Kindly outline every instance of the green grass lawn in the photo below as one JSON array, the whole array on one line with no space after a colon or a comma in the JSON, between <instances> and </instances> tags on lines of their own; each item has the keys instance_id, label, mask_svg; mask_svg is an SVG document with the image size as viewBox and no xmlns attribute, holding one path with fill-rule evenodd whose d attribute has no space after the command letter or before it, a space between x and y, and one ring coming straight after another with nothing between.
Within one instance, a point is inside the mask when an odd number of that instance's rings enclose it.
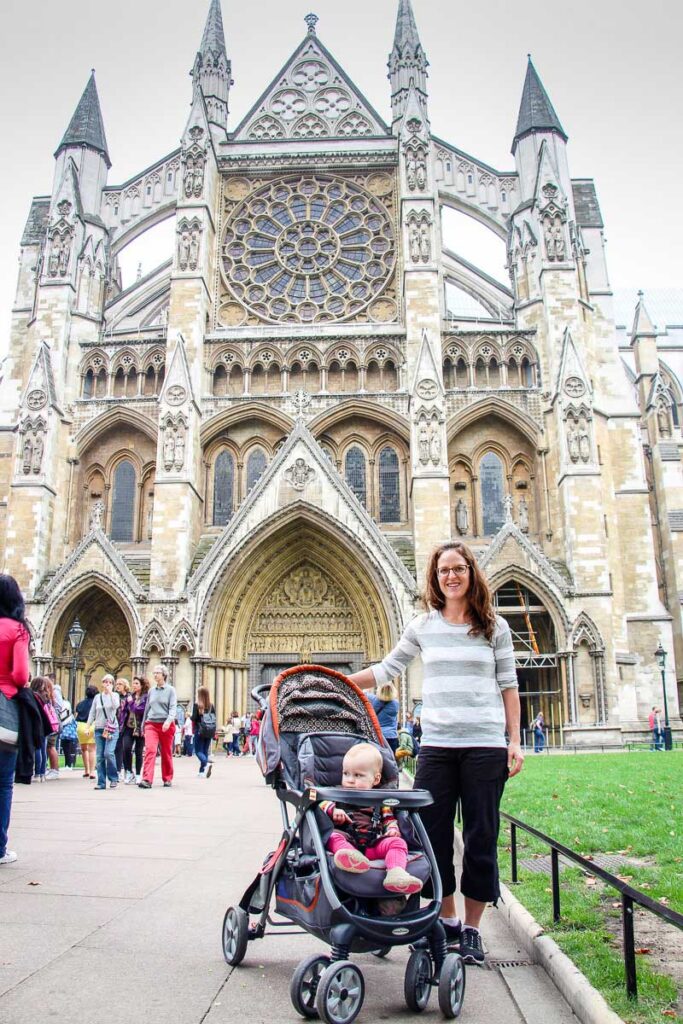
<instances>
[{"instance_id":1,"label":"green grass lawn","mask_svg":"<svg viewBox=\"0 0 683 1024\"><path fill-rule=\"evenodd\" d=\"M615 853L647 861L646 865L625 867L621 876L656 899L683 913L683 808L680 797L683 778L683 751L659 753L644 752L600 755L528 756L523 773L507 785L501 808L584 855ZM630 1024L669 1020L683 1021L676 1011L682 996L672 978L656 972L649 956L637 956L639 998L636 1004L626 998L620 936L620 896L615 890L587 878L579 868L561 871L562 922L553 924L549 874L536 874L521 867L514 893L607 999L612 1008ZM518 857L522 859L549 852L547 847L518 830ZM510 884L509 827L505 822L500 836L500 877ZM639 938L636 920L636 948L649 948Z\"/></svg>"}]
</instances>

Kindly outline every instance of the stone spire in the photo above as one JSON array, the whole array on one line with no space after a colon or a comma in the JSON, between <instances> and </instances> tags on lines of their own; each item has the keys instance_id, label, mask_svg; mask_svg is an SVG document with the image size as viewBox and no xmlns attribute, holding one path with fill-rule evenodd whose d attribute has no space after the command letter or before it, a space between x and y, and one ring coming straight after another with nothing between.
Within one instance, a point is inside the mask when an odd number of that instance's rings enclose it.
<instances>
[{"instance_id":1,"label":"stone spire","mask_svg":"<svg viewBox=\"0 0 683 1024\"><path fill-rule=\"evenodd\" d=\"M393 49L388 60L389 77L392 89L392 118L394 126L404 116L409 88L412 82L425 116L427 115L427 70L429 63L421 43L413 11L411 0L399 0Z\"/></svg>"},{"instance_id":2,"label":"stone spire","mask_svg":"<svg viewBox=\"0 0 683 1024\"><path fill-rule=\"evenodd\" d=\"M231 74L231 63L227 56L221 9L220 0L210 0L210 6L199 50L197 54L191 74L193 79L195 93L200 90L205 100L210 123L224 130L227 129L229 89L232 83Z\"/></svg>"},{"instance_id":3,"label":"stone spire","mask_svg":"<svg viewBox=\"0 0 683 1024\"><path fill-rule=\"evenodd\" d=\"M513 152L520 139L529 133L540 131L557 133L566 141L567 137L529 55L526 75L513 145Z\"/></svg>"},{"instance_id":4,"label":"stone spire","mask_svg":"<svg viewBox=\"0 0 683 1024\"><path fill-rule=\"evenodd\" d=\"M85 146L101 154L104 158L108 168L112 166L109 157L100 105L95 80L95 72L93 68L89 80L63 137L54 155L56 157L66 148L78 148Z\"/></svg>"}]
</instances>

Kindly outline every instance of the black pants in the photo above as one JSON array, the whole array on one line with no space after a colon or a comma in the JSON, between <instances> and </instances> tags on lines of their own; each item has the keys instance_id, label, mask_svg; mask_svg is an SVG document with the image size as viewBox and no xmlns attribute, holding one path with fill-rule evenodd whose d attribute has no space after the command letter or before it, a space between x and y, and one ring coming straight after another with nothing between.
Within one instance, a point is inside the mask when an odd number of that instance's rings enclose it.
<instances>
[{"instance_id":1,"label":"black pants","mask_svg":"<svg viewBox=\"0 0 683 1024\"><path fill-rule=\"evenodd\" d=\"M142 766L144 747L144 736L134 736L132 729L124 728L122 738L122 760L125 771L132 772L133 754L133 750L135 753L135 774L139 776L142 772Z\"/></svg>"},{"instance_id":2,"label":"black pants","mask_svg":"<svg viewBox=\"0 0 683 1024\"><path fill-rule=\"evenodd\" d=\"M444 897L455 893L454 848L454 821L457 802L461 800L464 849L461 889L463 896L482 902L494 902L500 897L497 857L497 844L500 822L499 807L507 775L507 750L503 748L447 748L422 746L418 762L414 788L429 790L435 802L419 812L433 847L442 883ZM426 896L433 895L428 882L423 891Z\"/></svg>"},{"instance_id":3,"label":"black pants","mask_svg":"<svg viewBox=\"0 0 683 1024\"><path fill-rule=\"evenodd\" d=\"M63 737L61 739L61 745L65 760L65 767L74 767L76 760L76 755L77 743L76 739L71 739Z\"/></svg>"}]
</instances>

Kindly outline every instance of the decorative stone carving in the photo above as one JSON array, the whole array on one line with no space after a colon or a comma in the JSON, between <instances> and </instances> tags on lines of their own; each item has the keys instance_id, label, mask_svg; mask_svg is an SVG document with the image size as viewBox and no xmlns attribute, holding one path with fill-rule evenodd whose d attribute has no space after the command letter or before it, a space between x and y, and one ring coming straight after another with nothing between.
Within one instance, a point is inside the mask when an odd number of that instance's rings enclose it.
<instances>
[{"instance_id":1,"label":"decorative stone carving","mask_svg":"<svg viewBox=\"0 0 683 1024\"><path fill-rule=\"evenodd\" d=\"M167 389L165 397L168 404L174 406L180 405L186 400L187 394L186 390L183 386L176 384Z\"/></svg>"},{"instance_id":2,"label":"decorative stone carving","mask_svg":"<svg viewBox=\"0 0 683 1024\"><path fill-rule=\"evenodd\" d=\"M418 396L423 399L429 401L433 400L438 395L438 386L435 381L427 378L424 378L418 382L416 389Z\"/></svg>"},{"instance_id":3,"label":"decorative stone carving","mask_svg":"<svg viewBox=\"0 0 683 1024\"><path fill-rule=\"evenodd\" d=\"M310 406L312 399L310 395L303 389L298 389L294 394L293 398L298 417L302 417L306 409Z\"/></svg>"},{"instance_id":4,"label":"decorative stone carving","mask_svg":"<svg viewBox=\"0 0 683 1024\"><path fill-rule=\"evenodd\" d=\"M188 131L192 142L183 155L183 190L186 199L201 197L203 191L206 159L206 151L201 142L205 130L200 126L194 126Z\"/></svg>"},{"instance_id":5,"label":"decorative stone carving","mask_svg":"<svg viewBox=\"0 0 683 1024\"><path fill-rule=\"evenodd\" d=\"M200 221L197 217L189 221L184 217L179 223L177 228L178 242L178 266L181 272L194 271L198 268L202 226Z\"/></svg>"},{"instance_id":6,"label":"decorative stone carving","mask_svg":"<svg viewBox=\"0 0 683 1024\"><path fill-rule=\"evenodd\" d=\"M579 409L569 409L566 415L567 423L567 449L571 462L575 464L582 463L586 464L591 461L592 449L589 423L590 419L590 411L583 406Z\"/></svg>"},{"instance_id":7,"label":"decorative stone carving","mask_svg":"<svg viewBox=\"0 0 683 1024\"><path fill-rule=\"evenodd\" d=\"M461 536L467 535L469 531L469 519L467 506L464 500L460 498L457 503L456 508L456 528Z\"/></svg>"},{"instance_id":8,"label":"decorative stone carving","mask_svg":"<svg viewBox=\"0 0 683 1024\"><path fill-rule=\"evenodd\" d=\"M428 427L426 421L421 421L418 432L418 457L421 464L425 466L428 465L430 457L430 436Z\"/></svg>"},{"instance_id":9,"label":"decorative stone carving","mask_svg":"<svg viewBox=\"0 0 683 1024\"><path fill-rule=\"evenodd\" d=\"M426 210L419 211L412 211L408 217L408 230L409 250L411 262L415 264L427 264L431 261L432 253L432 218Z\"/></svg>"},{"instance_id":10,"label":"decorative stone carving","mask_svg":"<svg viewBox=\"0 0 683 1024\"><path fill-rule=\"evenodd\" d=\"M41 433L37 433L35 437L31 466L33 474L39 474L41 471L44 448L44 441Z\"/></svg>"},{"instance_id":11,"label":"decorative stone carving","mask_svg":"<svg viewBox=\"0 0 683 1024\"><path fill-rule=\"evenodd\" d=\"M567 434L567 446L570 459L574 463L578 463L580 457L579 440L579 436L578 432L573 425L570 424Z\"/></svg>"},{"instance_id":12,"label":"decorative stone carving","mask_svg":"<svg viewBox=\"0 0 683 1024\"><path fill-rule=\"evenodd\" d=\"M28 407L33 410L38 410L45 406L47 402L47 394L42 388L35 388L29 392L26 401Z\"/></svg>"},{"instance_id":13,"label":"decorative stone carving","mask_svg":"<svg viewBox=\"0 0 683 1024\"><path fill-rule=\"evenodd\" d=\"M503 499L503 503L505 518L505 522L509 523L513 522L513 500L510 494L506 494Z\"/></svg>"},{"instance_id":14,"label":"decorative stone carving","mask_svg":"<svg viewBox=\"0 0 683 1024\"><path fill-rule=\"evenodd\" d=\"M565 382L564 389L566 394L573 398L577 398L582 397L586 389L584 382L579 377L571 376Z\"/></svg>"},{"instance_id":15,"label":"decorative stone carving","mask_svg":"<svg viewBox=\"0 0 683 1024\"><path fill-rule=\"evenodd\" d=\"M528 533L529 529L529 511L528 504L525 498L523 496L518 503L518 525L520 530L524 533Z\"/></svg>"},{"instance_id":16,"label":"decorative stone carving","mask_svg":"<svg viewBox=\"0 0 683 1024\"><path fill-rule=\"evenodd\" d=\"M89 526L91 531L103 529L103 525L105 508L103 501L99 499L93 503L90 512L90 521Z\"/></svg>"},{"instance_id":17,"label":"decorative stone carving","mask_svg":"<svg viewBox=\"0 0 683 1024\"><path fill-rule=\"evenodd\" d=\"M44 419L39 416L35 420L30 417L24 419L19 429L20 440L19 444L21 468L23 475L39 475L42 471L45 443L45 437L47 425Z\"/></svg>"},{"instance_id":18,"label":"decorative stone carving","mask_svg":"<svg viewBox=\"0 0 683 1024\"><path fill-rule=\"evenodd\" d=\"M308 465L303 458L297 458L292 466L286 470L285 477L292 487L298 491L303 491L308 483L316 476L315 471L313 467Z\"/></svg>"},{"instance_id":19,"label":"decorative stone carving","mask_svg":"<svg viewBox=\"0 0 683 1024\"><path fill-rule=\"evenodd\" d=\"M180 413L174 417L168 413L161 422L163 462L164 468L167 472L180 471L184 468L185 459L187 423L184 416Z\"/></svg>"},{"instance_id":20,"label":"decorative stone carving","mask_svg":"<svg viewBox=\"0 0 683 1024\"><path fill-rule=\"evenodd\" d=\"M670 437L672 432L671 427L671 420L669 408L664 402L659 402L656 415L658 429L660 437Z\"/></svg>"},{"instance_id":21,"label":"decorative stone carving","mask_svg":"<svg viewBox=\"0 0 683 1024\"><path fill-rule=\"evenodd\" d=\"M27 434L24 438L22 447L23 465L23 470L24 474L29 474L31 470L33 451L33 445L31 436Z\"/></svg>"},{"instance_id":22,"label":"decorative stone carving","mask_svg":"<svg viewBox=\"0 0 683 1024\"><path fill-rule=\"evenodd\" d=\"M441 463L442 451L441 429L437 421L433 420L430 429L429 451L432 463L437 466Z\"/></svg>"},{"instance_id":23,"label":"decorative stone carving","mask_svg":"<svg viewBox=\"0 0 683 1024\"><path fill-rule=\"evenodd\" d=\"M563 224L558 214L551 218L549 217L544 218L544 236L546 248L546 255L549 262L561 262L565 260L566 256L566 245L565 234Z\"/></svg>"}]
</instances>

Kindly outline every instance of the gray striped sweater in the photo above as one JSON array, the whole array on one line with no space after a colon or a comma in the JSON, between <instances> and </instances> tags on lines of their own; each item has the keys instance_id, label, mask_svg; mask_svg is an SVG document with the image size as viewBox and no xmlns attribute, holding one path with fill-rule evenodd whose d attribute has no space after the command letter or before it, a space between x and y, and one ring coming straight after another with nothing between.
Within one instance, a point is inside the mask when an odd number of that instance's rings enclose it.
<instances>
[{"instance_id":1,"label":"gray striped sweater","mask_svg":"<svg viewBox=\"0 0 683 1024\"><path fill-rule=\"evenodd\" d=\"M423 706L421 718L423 745L453 748L477 746L488 747L505 747L505 715L501 690L518 687L510 627L504 619L497 615L495 632L491 644L482 636L468 636L469 625L455 625L446 621L439 611L434 610L419 616L409 623L397 645L382 662L371 668L379 686L398 675L420 654L423 665Z\"/></svg>"}]
</instances>

